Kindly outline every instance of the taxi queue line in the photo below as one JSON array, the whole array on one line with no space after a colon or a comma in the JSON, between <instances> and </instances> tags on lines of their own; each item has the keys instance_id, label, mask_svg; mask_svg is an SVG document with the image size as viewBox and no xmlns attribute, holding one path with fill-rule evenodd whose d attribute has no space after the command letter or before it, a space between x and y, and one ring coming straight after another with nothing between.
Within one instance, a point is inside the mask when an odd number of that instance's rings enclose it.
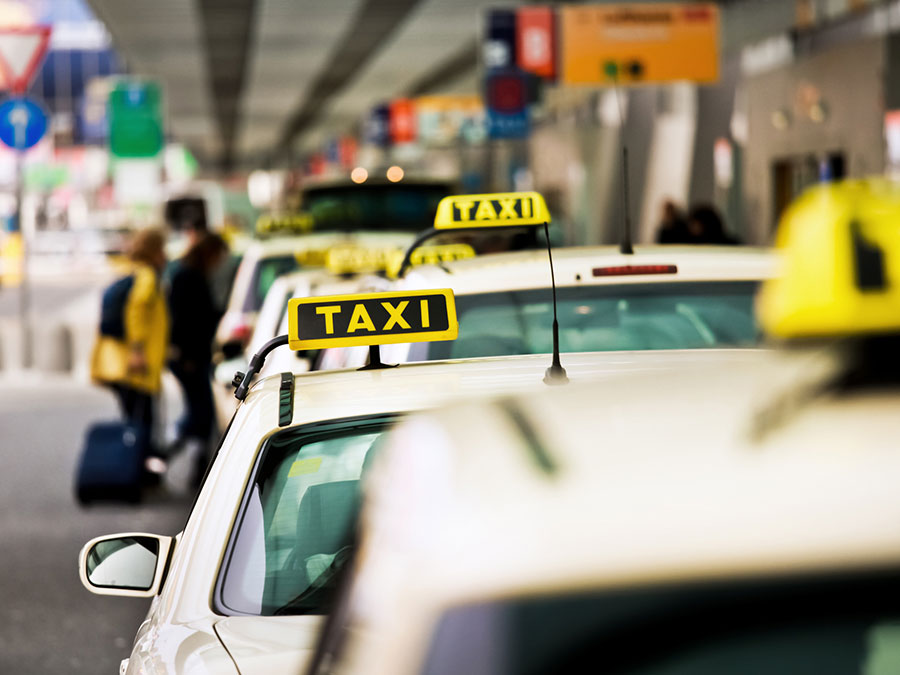
<instances>
[{"instance_id":1,"label":"taxi queue line","mask_svg":"<svg viewBox=\"0 0 900 675\"><path fill-rule=\"evenodd\" d=\"M265 378L250 386L257 366L239 379L249 393L238 408L184 530L177 537L125 532L86 543L78 564L83 585L93 593L155 598L121 672L253 672L259 667L297 673L578 672L587 663L602 670L605 659L620 672L657 663L652 638L635 662L627 610L612 632L604 593L615 587L641 595L644 620L660 620L645 595L663 584L688 582L734 635L749 629L744 617L763 611L763 600L787 613L779 634L750 638L754 658L774 658L766 640L780 638L794 659L819 659L826 674L847 661L838 641L823 639L810 646L789 632L815 615L821 627L853 615L862 634L885 629L900 611L889 599L860 605L860 588L888 599L900 561L900 541L889 517L900 516L900 502L890 478L895 456L880 452L897 434L868 438L869 457L882 457L883 467L834 451L858 422L842 399L824 401L825 439L787 421L785 436L772 435L765 453L747 455L746 423L775 372L790 388L792 350L733 349L569 353L563 359L573 385L549 389L541 383L550 359L546 353L405 364L393 369L380 363L379 346L455 340L460 322L453 288L295 298L288 303L288 346L293 350L356 346L368 348L373 368ZM895 278L900 242L889 226L900 214L899 188L881 182L823 187L789 211L777 242L786 257L782 277L764 281L759 313L769 335L796 343L898 329ZM462 227L480 219L486 227L502 225L501 213L538 227L550 220L539 194L459 196L442 201L435 227ZM738 586L788 569L802 576L803 583L766 586L757 605L733 604L742 594L706 586L709 573ZM833 490L799 503L783 476L801 476L805 468ZM727 672L748 653L730 651L714 636L708 655L714 672ZM831 609L811 602L816 570L834 587ZM882 398L864 413L884 431L899 431ZM833 458L823 468L797 452L811 444ZM690 660L698 643L686 638L665 648ZM646 481L646 459L663 449L660 472ZM659 412L652 425L621 424L645 416L648 405ZM552 457L552 477L524 458ZM691 622L698 617L687 598L675 604ZM697 326L703 317L679 305L689 324ZM485 628L476 637L463 629L474 620ZM866 215L847 223L847 204ZM516 622L523 611L546 621ZM769 495L773 509L759 508L759 495ZM833 518L835 506L849 510L849 519ZM865 574L871 565L887 566L888 573ZM832 520L818 531L812 526L827 513ZM691 267L664 265L671 276ZM880 255L859 256L860 248L877 249ZM881 276L880 286L859 282ZM811 240L820 256L808 255Z\"/></svg>"}]
</instances>

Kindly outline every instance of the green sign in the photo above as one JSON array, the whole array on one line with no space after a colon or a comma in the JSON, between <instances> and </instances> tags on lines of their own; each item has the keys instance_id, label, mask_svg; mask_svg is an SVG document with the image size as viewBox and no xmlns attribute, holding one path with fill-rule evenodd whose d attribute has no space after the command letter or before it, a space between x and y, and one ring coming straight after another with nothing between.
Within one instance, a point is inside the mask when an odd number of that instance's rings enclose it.
<instances>
[{"instance_id":1,"label":"green sign","mask_svg":"<svg viewBox=\"0 0 900 675\"><path fill-rule=\"evenodd\" d=\"M109 138L111 154L117 157L136 158L156 157L164 146L164 136L162 116L162 98L160 86L156 81L122 80L110 92L108 109L109 117Z\"/></svg>"},{"instance_id":2,"label":"green sign","mask_svg":"<svg viewBox=\"0 0 900 675\"><path fill-rule=\"evenodd\" d=\"M33 190L51 190L67 183L69 179L69 171L67 166L58 164L33 164L27 165L24 169L24 183L27 188Z\"/></svg>"}]
</instances>

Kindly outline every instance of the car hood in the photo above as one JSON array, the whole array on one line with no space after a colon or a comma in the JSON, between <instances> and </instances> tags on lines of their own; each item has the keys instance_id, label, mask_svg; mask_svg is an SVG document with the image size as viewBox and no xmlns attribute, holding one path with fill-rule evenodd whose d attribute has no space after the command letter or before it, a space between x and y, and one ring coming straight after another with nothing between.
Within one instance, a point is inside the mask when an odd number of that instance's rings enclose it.
<instances>
[{"instance_id":1,"label":"car hood","mask_svg":"<svg viewBox=\"0 0 900 675\"><path fill-rule=\"evenodd\" d=\"M241 675L270 675L274 673L302 673L312 655L323 617L319 616L280 616L276 617L230 617L215 623L216 634L233 659Z\"/></svg>"}]
</instances>

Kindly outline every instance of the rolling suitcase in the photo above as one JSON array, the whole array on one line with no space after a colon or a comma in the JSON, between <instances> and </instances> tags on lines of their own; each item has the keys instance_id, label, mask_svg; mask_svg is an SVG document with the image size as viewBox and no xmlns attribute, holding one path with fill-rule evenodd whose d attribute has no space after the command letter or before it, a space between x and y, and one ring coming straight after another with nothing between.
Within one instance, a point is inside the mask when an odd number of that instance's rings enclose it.
<instances>
[{"instance_id":1,"label":"rolling suitcase","mask_svg":"<svg viewBox=\"0 0 900 675\"><path fill-rule=\"evenodd\" d=\"M150 440L142 429L126 422L106 422L92 425L88 430L77 470L75 490L78 503L87 504L93 501L122 501L137 504L141 498L143 466Z\"/></svg>"}]
</instances>

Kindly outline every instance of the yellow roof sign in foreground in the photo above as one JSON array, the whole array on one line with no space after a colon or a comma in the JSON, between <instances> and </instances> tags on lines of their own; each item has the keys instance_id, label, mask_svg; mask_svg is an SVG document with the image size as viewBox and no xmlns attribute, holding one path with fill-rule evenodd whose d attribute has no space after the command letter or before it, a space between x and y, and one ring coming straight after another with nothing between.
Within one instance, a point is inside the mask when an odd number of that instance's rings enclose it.
<instances>
[{"instance_id":1,"label":"yellow roof sign in foreground","mask_svg":"<svg viewBox=\"0 0 900 675\"><path fill-rule=\"evenodd\" d=\"M776 247L782 255L781 275L763 285L758 302L758 313L762 325L769 334L785 339L847 336L900 331L900 185L882 178L823 185L809 190L790 207L781 221L776 238Z\"/></svg>"},{"instance_id":2,"label":"yellow roof sign in foreground","mask_svg":"<svg viewBox=\"0 0 900 675\"><path fill-rule=\"evenodd\" d=\"M457 339L458 329L453 292L449 289L345 295L290 299L288 306L289 326L288 332L290 348L296 350L351 346L362 346Z\"/></svg>"},{"instance_id":3,"label":"yellow roof sign in foreground","mask_svg":"<svg viewBox=\"0 0 900 675\"><path fill-rule=\"evenodd\" d=\"M516 226L537 226L550 222L550 215L543 197L538 192L515 192L509 193L478 194L443 197L438 206L434 223L435 229L445 229L479 227Z\"/></svg>"}]
</instances>

